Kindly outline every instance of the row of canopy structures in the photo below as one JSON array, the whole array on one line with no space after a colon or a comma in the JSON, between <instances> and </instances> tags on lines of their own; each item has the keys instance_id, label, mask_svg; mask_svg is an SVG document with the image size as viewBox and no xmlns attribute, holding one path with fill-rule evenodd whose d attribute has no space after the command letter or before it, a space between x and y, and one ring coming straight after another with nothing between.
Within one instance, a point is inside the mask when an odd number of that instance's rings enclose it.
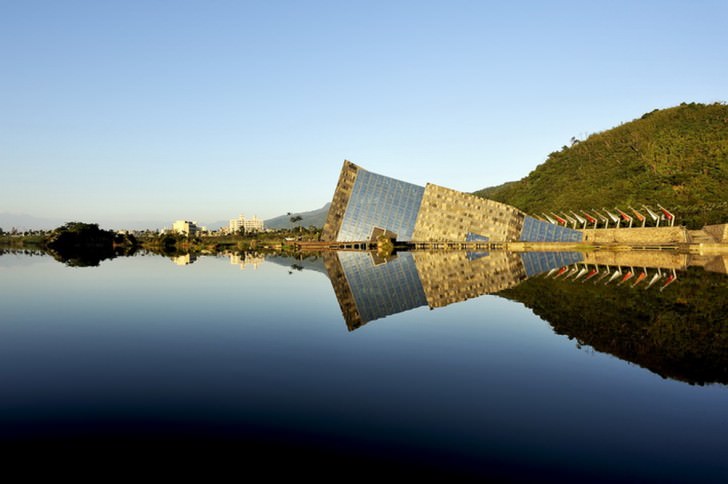
<instances>
[{"instance_id":1,"label":"row of canopy structures","mask_svg":"<svg viewBox=\"0 0 728 484\"><path fill-rule=\"evenodd\" d=\"M631 228L635 225L645 227L649 222L658 228L662 222L672 227L675 223L675 215L659 204L657 211L646 205L642 205L642 211L636 209L631 206L627 206L630 213L615 206L616 213L605 208L599 210L593 209L589 211L582 210L578 213L572 210L567 211L543 213L543 217L535 216L539 219L553 224L567 226L572 225L575 230L579 225L583 230L590 227L597 228L609 228L611 223L616 228L623 226Z\"/></svg>"},{"instance_id":2,"label":"row of canopy structures","mask_svg":"<svg viewBox=\"0 0 728 484\"><path fill-rule=\"evenodd\" d=\"M584 264L577 264L553 269L543 276L545 278L567 280L584 283L591 280L595 285L601 283L608 285L616 281L617 286L628 284L630 288L635 288L647 279L645 289L649 289L660 281L660 293L677 279L677 274L674 269L668 270L645 268L636 270L631 267L627 269L620 266L615 267ZM648 272L655 271L652 275Z\"/></svg>"}]
</instances>

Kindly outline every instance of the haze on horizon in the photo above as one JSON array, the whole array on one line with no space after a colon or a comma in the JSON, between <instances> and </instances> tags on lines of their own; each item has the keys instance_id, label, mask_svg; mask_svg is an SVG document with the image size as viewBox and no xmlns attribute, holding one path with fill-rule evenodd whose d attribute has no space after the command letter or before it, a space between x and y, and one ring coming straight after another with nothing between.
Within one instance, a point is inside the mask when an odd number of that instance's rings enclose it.
<instances>
[{"instance_id":1,"label":"haze on horizon","mask_svg":"<svg viewBox=\"0 0 728 484\"><path fill-rule=\"evenodd\" d=\"M343 159L348 159L374 172L420 184L432 182L464 192L522 178L572 138L608 129L652 110L689 102L726 101L728 3L721 1L645 1L383 2L257 2L29 1L0 3L0 170L0 212L54 219L96 222L108 227L128 227L186 218L208 223L243 214L267 219L289 212L314 210L330 201Z\"/></svg>"}]
</instances>

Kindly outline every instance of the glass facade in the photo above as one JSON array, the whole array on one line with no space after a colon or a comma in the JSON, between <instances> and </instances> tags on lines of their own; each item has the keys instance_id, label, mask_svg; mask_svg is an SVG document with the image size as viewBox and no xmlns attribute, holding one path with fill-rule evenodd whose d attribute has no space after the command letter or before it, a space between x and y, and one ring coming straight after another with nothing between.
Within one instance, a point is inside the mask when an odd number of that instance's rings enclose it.
<instances>
[{"instance_id":1,"label":"glass facade","mask_svg":"<svg viewBox=\"0 0 728 484\"><path fill-rule=\"evenodd\" d=\"M507 242L512 241L535 242L582 242L583 234L578 230L550 223L528 216L514 207L435 185L429 184L427 188L369 172L350 162L345 161L324 228L321 240L343 242L373 242L378 234L385 234L402 242L412 242L416 235L419 242Z\"/></svg>"},{"instance_id":2,"label":"glass facade","mask_svg":"<svg viewBox=\"0 0 728 484\"><path fill-rule=\"evenodd\" d=\"M522 262L527 276L530 277L550 271L552 269L559 268L581 262L583 259L583 254L576 252L527 252L521 254Z\"/></svg>"},{"instance_id":3,"label":"glass facade","mask_svg":"<svg viewBox=\"0 0 728 484\"><path fill-rule=\"evenodd\" d=\"M350 252L339 252L338 256L362 322L364 323L428 304L426 298L412 254L407 252L401 253L394 259L382 264L375 265L371 256L365 252Z\"/></svg>"},{"instance_id":4,"label":"glass facade","mask_svg":"<svg viewBox=\"0 0 728 484\"><path fill-rule=\"evenodd\" d=\"M476 233L468 232L466 235L466 242L486 242L490 239L486 236L484 236Z\"/></svg>"},{"instance_id":5,"label":"glass facade","mask_svg":"<svg viewBox=\"0 0 728 484\"><path fill-rule=\"evenodd\" d=\"M519 239L520 241L535 242L581 242L583 235L581 232L570 228L561 226L538 220L529 216L525 216L524 225Z\"/></svg>"},{"instance_id":6,"label":"glass facade","mask_svg":"<svg viewBox=\"0 0 728 484\"><path fill-rule=\"evenodd\" d=\"M408 241L412 239L416 220L424 192L424 187L415 185L372 173L359 169L340 229L336 241L369 241L374 227L390 231L396 234L399 241Z\"/></svg>"}]
</instances>

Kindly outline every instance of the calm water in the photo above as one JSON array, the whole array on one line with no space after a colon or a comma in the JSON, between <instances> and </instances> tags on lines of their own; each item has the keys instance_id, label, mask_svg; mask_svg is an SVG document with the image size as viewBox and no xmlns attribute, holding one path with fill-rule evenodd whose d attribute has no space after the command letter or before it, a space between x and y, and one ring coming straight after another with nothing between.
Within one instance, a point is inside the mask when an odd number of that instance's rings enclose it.
<instances>
[{"instance_id":1,"label":"calm water","mask_svg":"<svg viewBox=\"0 0 728 484\"><path fill-rule=\"evenodd\" d=\"M407 254L385 264L344 254L337 260L249 259L244 266L224 256L204 256L183 267L161 256L136 256L104 261L97 267L68 267L47 256L4 254L0 258L0 436L5 448L61 449L94 448L213 450L235 453L239 459L272 460L325 474L343 468L359 476L380 471L430 475L439 472L465 477L491 476L547 479L717 481L728 479L728 391L724 361L666 358L695 343L678 341L672 334L648 352L642 343L618 341L629 332L621 322L615 335L605 310L556 313L551 323L534 314L552 314L538 303L570 306L590 297L608 302L630 299L636 307L635 328L651 317L643 312L651 303L670 310L647 324L651 327L685 307L680 290L699 291L687 275L659 292L665 278L651 288L610 285L562 281L520 271L514 276L523 283L515 287L501 275L485 284L502 284L503 294L467 298L452 290L450 279L435 276L442 259L422 260ZM694 330L720 355L712 328ZM710 298L722 294L721 275L711 275ZM350 284L332 284L337 266ZM353 300L359 310L347 315L345 296ZM491 254L468 255L467 260L490 261ZM443 307L428 309L437 297ZM680 338L696 338L677 328ZM710 322L724 329L726 319Z\"/></svg>"}]
</instances>

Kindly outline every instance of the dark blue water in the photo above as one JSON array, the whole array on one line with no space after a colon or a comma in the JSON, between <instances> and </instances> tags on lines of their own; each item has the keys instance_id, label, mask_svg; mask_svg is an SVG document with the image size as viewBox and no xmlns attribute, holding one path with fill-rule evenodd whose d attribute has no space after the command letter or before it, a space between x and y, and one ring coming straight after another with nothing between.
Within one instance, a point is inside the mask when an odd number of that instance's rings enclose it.
<instances>
[{"instance_id":1,"label":"dark blue water","mask_svg":"<svg viewBox=\"0 0 728 484\"><path fill-rule=\"evenodd\" d=\"M595 351L555 332L523 305L491 294L433 310L423 306L373 321L349 332L328 277L323 271L290 269L283 261L242 269L225 257L202 257L193 264L180 267L159 256L119 258L92 268L70 268L49 258L7 254L0 258L0 440L5 448L42 452L109 449L152 452L173 451L179 455L231 453L248 467L273 462L274 472L311 471L326 476L435 475L551 480L625 480L718 481L728 479L728 387L718 384L699 386L664 378L635 364Z\"/></svg>"}]
</instances>

